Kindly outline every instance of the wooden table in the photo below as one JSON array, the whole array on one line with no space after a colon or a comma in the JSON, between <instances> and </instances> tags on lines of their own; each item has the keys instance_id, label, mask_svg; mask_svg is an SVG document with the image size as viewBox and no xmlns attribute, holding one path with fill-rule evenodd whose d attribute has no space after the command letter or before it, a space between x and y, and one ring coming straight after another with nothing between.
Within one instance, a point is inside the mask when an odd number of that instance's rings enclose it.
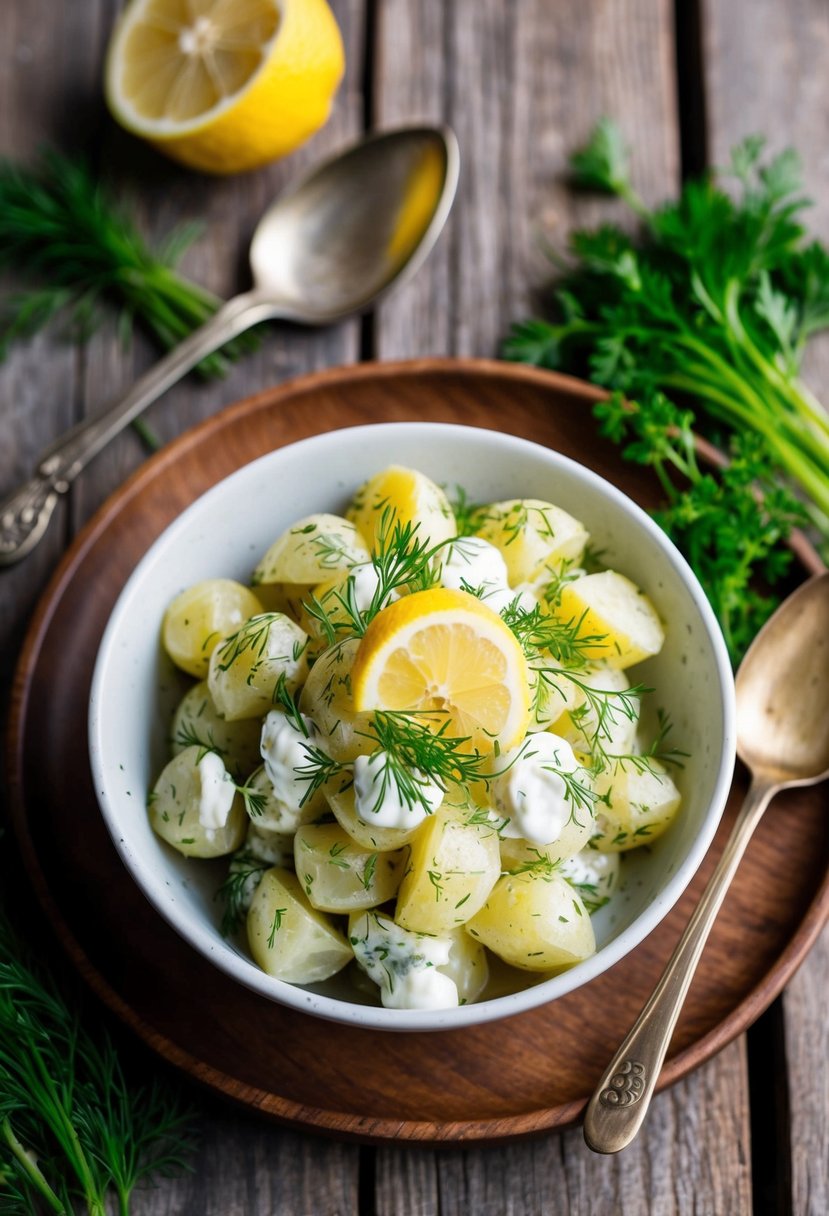
<instances>
[{"instance_id":1,"label":"wooden table","mask_svg":"<svg viewBox=\"0 0 829 1216\"><path fill-rule=\"evenodd\" d=\"M561 243L571 226L616 214L615 205L571 196L562 180L568 153L604 112L618 118L632 146L636 181L651 202L675 190L682 175L725 160L729 146L748 132L763 131L776 149L794 141L803 152L816 230L829 239L829 87L829 10L822 0L687 0L614 0L331 0L345 39L349 67L328 127L290 160L243 178L213 181L180 171L116 131L101 105L101 62L119 0L3 0L0 16L0 153L24 157L45 140L66 148L82 146L132 194L144 229L162 234L180 219L204 217L208 232L186 257L185 271L222 295L245 284L244 251L256 218L277 190L301 169L368 130L421 120L451 123L459 138L464 166L451 224L423 270L371 316L316 334L278 326L223 383L187 382L159 402L147 419L165 439L254 390L315 368L370 358L494 354L510 321L527 313L545 273L542 238ZM193 1089L203 1135L194 1173L140 1193L133 1206L137 1216L265 1216L437 1216L528 1216L532 1213L621 1214L827 1213L829 1206L829 1025L825 1015L829 935L825 935L785 993L752 1029L699 1071L656 1099L643 1135L619 1158L591 1156L578 1130L497 1148L360 1148L284 1131ZM142 340L125 347L106 327L81 349L64 344L53 331L15 349L0 371L0 495L28 472L46 442L126 388L153 357ZM121 435L81 478L34 557L0 576L0 677L6 686L31 609L57 559L81 524L145 456L132 432ZM827 395L829 351L824 345L807 369L813 384ZM150 1069L156 1064L127 1038L123 1046Z\"/></svg>"}]
</instances>

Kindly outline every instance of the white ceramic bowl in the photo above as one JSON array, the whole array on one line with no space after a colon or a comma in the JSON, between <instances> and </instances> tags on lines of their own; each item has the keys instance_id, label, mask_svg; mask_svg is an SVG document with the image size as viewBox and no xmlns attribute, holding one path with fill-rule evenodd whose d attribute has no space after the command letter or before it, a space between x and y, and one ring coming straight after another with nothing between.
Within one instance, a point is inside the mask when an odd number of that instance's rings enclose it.
<instances>
[{"instance_id":1,"label":"white ceramic bowl","mask_svg":"<svg viewBox=\"0 0 829 1216\"><path fill-rule=\"evenodd\" d=\"M735 754L733 679L720 632L704 594L684 559L650 518L624 494L586 468L542 446L498 433L450 425L401 423L352 428L315 437L275 451L240 469L200 498L163 533L136 568L116 604L101 643L93 678L89 730L92 769L103 816L121 857L150 902L190 944L231 977L268 998L324 1018L386 1030L426 1030L452 1028L512 1015L560 996L589 981L638 946L680 897L709 847L726 800ZM355 489L373 473L395 461L419 469L446 486L463 485L473 502L520 497L550 499L585 522L606 563L632 578L651 597L668 629L663 653L636 669L636 677L657 689L656 700L673 718L675 743L691 754L676 778L683 795L683 809L667 833L649 848L625 855L622 886L608 905L594 916L598 953L569 971L526 988L505 996L445 1011L388 1010L359 1002L337 977L309 988L290 985L262 973L245 952L243 944L223 939L219 931L220 909L214 898L223 864L185 859L154 836L145 809L146 795L165 762L169 720L183 687L159 645L160 624L167 603L188 584L217 575L247 581L258 558L282 530L302 516L319 511L342 512Z\"/></svg>"}]
</instances>

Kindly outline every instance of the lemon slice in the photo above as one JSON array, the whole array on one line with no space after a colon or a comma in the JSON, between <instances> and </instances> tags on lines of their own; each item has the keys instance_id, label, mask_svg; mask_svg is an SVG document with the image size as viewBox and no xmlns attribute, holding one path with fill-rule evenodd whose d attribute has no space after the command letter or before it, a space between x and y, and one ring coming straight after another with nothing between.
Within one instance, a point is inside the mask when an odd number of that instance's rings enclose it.
<instances>
[{"instance_id":1,"label":"lemon slice","mask_svg":"<svg viewBox=\"0 0 829 1216\"><path fill-rule=\"evenodd\" d=\"M359 646L351 674L355 710L425 711L435 715L428 721L436 731L445 725L450 736L469 738L471 746L484 753L513 746L525 737L529 720L528 672L524 655L514 635L494 611L466 592L439 588L407 595L381 611L371 622Z\"/></svg>"},{"instance_id":2,"label":"lemon slice","mask_svg":"<svg viewBox=\"0 0 829 1216\"><path fill-rule=\"evenodd\" d=\"M341 35L326 0L132 0L116 27L106 56L105 87L109 107L119 123L173 158L195 168L222 174L251 168L291 152L324 124L345 66Z\"/></svg>"}]
</instances>

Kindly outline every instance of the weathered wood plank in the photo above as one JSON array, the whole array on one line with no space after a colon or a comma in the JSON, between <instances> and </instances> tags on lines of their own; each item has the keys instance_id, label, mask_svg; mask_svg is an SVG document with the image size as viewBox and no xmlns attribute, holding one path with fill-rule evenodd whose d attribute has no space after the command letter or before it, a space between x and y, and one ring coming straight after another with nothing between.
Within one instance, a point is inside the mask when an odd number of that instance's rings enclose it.
<instances>
[{"instance_id":1,"label":"weathered wood plank","mask_svg":"<svg viewBox=\"0 0 829 1216\"><path fill-rule=\"evenodd\" d=\"M28 0L3 6L0 69L0 155L29 159L44 142L61 140L67 133L69 101L78 91L97 87L99 65L95 50L89 46L88 28L101 4L96 0L82 6L66 6L57 21L52 0ZM31 473L33 462L48 440L74 422L79 386L80 362L76 349L56 339L54 332L16 346L0 369L0 499ZM64 541L65 512L61 509L39 551L21 566L0 572L0 688L7 688L24 627L34 601L57 560Z\"/></svg>"},{"instance_id":2,"label":"weathered wood plank","mask_svg":"<svg viewBox=\"0 0 829 1216\"><path fill-rule=\"evenodd\" d=\"M783 997L792 1155L792 1209L794 1213L815 1214L829 1211L829 1109L826 1104L829 1091L829 1020L826 1015L827 979L829 972L829 928L826 928L808 961L790 984Z\"/></svg>"},{"instance_id":3,"label":"weathered wood plank","mask_svg":"<svg viewBox=\"0 0 829 1216\"><path fill-rule=\"evenodd\" d=\"M375 328L378 356L399 357L421 353L495 354L510 323L531 310L534 291L549 276L541 239L562 246L573 223L589 223L621 212L612 202L574 198L566 185L567 158L604 112L618 116L633 147L636 178L646 199L660 198L678 181L678 150L673 85L670 4L607 3L585 5L569 0L552 8L542 0L506 5L500 0L461 0L446 6L439 0L386 0L379 10L374 96L374 114L380 127L415 121L448 122L460 138L461 180L450 227L418 277L380 307Z\"/></svg>"},{"instance_id":4,"label":"weathered wood plank","mask_svg":"<svg viewBox=\"0 0 829 1216\"><path fill-rule=\"evenodd\" d=\"M727 1048L715 1061L655 1099L645 1127L633 1145L615 1157L597 1157L585 1147L580 1131L485 1150L459 1149L421 1156L390 1149L379 1154L377 1178L377 1216L424 1216L438 1210L442 1216L553 1216L693 1216L714 1211L720 1216L746 1216L751 1211L748 1132L744 1094L746 1082L744 1044L741 1040Z\"/></svg>"},{"instance_id":5,"label":"weathered wood plank","mask_svg":"<svg viewBox=\"0 0 829 1216\"><path fill-rule=\"evenodd\" d=\"M301 1216L356 1216L358 1209L357 1151L351 1146L319 1141L265 1124L255 1116L206 1100L199 1128L200 1144L191 1172L137 1190L132 1206L137 1216L181 1216L186 1213L201 1216Z\"/></svg>"},{"instance_id":6,"label":"weathered wood plank","mask_svg":"<svg viewBox=\"0 0 829 1216\"><path fill-rule=\"evenodd\" d=\"M725 163L730 146L749 133L765 134L771 152L792 145L800 149L807 193L815 205L806 215L810 228L825 241L829 240L829 149L825 138L829 106L825 66L829 52L829 10L821 0L789 0L785 5L772 0L703 0L709 155L714 163ZM790 1128L791 1210L801 1215L829 1211L829 1119L826 1108L829 1091L829 1026L826 1019L826 976L829 963L829 938L826 933L784 995L785 1045L788 1080ZM829 397L829 335L822 335L810 345L804 369L805 378L825 402ZM761 1109L774 1092L772 1079L763 1073L750 1076Z\"/></svg>"}]
</instances>

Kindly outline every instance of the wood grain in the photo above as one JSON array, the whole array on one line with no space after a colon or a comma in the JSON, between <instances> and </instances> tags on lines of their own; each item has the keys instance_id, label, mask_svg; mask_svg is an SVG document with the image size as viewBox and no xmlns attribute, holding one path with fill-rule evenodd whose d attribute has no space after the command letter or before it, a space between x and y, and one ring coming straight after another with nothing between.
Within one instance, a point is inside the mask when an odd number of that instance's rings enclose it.
<instances>
[{"instance_id":1,"label":"wood grain","mask_svg":"<svg viewBox=\"0 0 829 1216\"><path fill-rule=\"evenodd\" d=\"M397 365L375 364L325 373L255 397L186 434L143 467L93 520L67 556L32 628L16 681L11 752L16 825L34 878L62 935L95 988L161 1054L206 1084L288 1122L365 1139L496 1140L574 1123L610 1053L657 978L730 826L744 782L738 780L718 841L682 900L640 947L586 987L517 1018L508 1070L503 1067L503 1031L498 1023L438 1034L378 1035L351 1027L332 1027L250 994L211 967L147 909L137 887L124 880L97 808L75 725L84 712L92 660L111 604L147 544L193 497L240 464L297 437L367 420L423 418L489 426L528 436L578 458L643 502L654 502L657 490L637 467L621 462L616 448L585 441L583 410L597 392L572 380L503 363L448 361ZM727 1043L770 1001L816 934L828 897L825 880L829 835L820 797L814 790L788 794L790 815L761 825L715 929L678 1027L662 1085L684 1075ZM193 1023L191 993L211 992L211 1018ZM64 816L58 791L68 785L75 791L73 817ZM267 1040L250 1034L250 1027L267 1025Z\"/></svg>"},{"instance_id":2,"label":"wood grain","mask_svg":"<svg viewBox=\"0 0 829 1216\"><path fill-rule=\"evenodd\" d=\"M442 1216L506 1216L580 1216L594 1212L599 1216L695 1216L700 1212L739 1216L750 1211L749 1139L745 1105L742 1100L746 1077L743 1039L723 1050L716 1071L704 1067L654 1100L646 1132L631 1150L610 1158L589 1153L578 1130L482 1150L457 1148L433 1154L415 1154L391 1147L378 1152L377 1183L377 1216L424 1216L438 1210ZM708 1144L710 1124L718 1128L705 1155L700 1153L700 1144Z\"/></svg>"},{"instance_id":3,"label":"wood grain","mask_svg":"<svg viewBox=\"0 0 829 1216\"><path fill-rule=\"evenodd\" d=\"M802 155L806 191L815 204L804 215L810 229L825 242L829 240L829 148L825 138L829 109L825 67L829 53L829 8L820 0L704 0L705 64L711 155L715 163L726 163L729 147L749 132L766 134L771 153L793 144ZM829 973L829 932L824 932L819 944L783 997L788 1085L789 1161L780 1160L783 1186L788 1182L785 1166L791 1171L791 1211L806 1214L829 1212L829 1032L826 1014L827 980ZM810 344L803 375L824 402L829 400L829 335L823 334ZM774 1099L774 1078L756 1077L759 1109Z\"/></svg>"}]
</instances>

